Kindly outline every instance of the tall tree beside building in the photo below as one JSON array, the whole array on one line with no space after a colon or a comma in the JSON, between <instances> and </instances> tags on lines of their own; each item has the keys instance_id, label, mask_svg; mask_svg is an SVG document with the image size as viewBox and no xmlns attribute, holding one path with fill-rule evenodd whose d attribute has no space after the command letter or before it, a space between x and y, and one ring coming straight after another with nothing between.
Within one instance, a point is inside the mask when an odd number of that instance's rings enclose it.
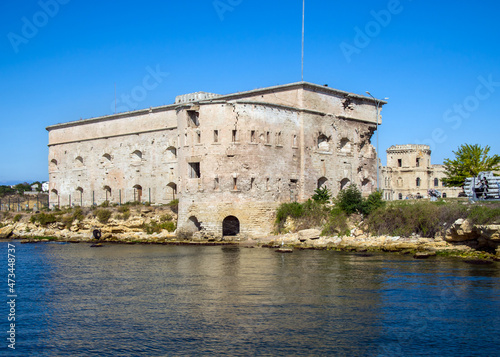
<instances>
[{"instance_id":1,"label":"tall tree beside building","mask_svg":"<svg viewBox=\"0 0 500 357\"><path fill-rule=\"evenodd\" d=\"M490 149L489 145L483 148L477 144L473 145L465 144L459 147L457 151L452 151L455 155L455 159L445 159L444 162L446 179L444 177L442 181L449 186L460 187L464 185L465 179L468 177L474 177L483 171L492 171L500 169L500 156L496 154L491 156L488 156Z\"/></svg>"}]
</instances>

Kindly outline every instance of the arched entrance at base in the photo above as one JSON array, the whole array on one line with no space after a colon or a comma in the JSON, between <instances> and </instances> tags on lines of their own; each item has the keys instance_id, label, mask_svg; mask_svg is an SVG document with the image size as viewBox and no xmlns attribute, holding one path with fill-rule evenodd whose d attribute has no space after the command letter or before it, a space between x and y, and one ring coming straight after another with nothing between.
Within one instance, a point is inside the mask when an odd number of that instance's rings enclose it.
<instances>
[{"instance_id":1,"label":"arched entrance at base","mask_svg":"<svg viewBox=\"0 0 500 357\"><path fill-rule=\"evenodd\" d=\"M186 225L186 229L191 232L197 232L201 230L201 225L198 220L195 216L190 216L188 220Z\"/></svg>"},{"instance_id":2,"label":"arched entrance at base","mask_svg":"<svg viewBox=\"0 0 500 357\"><path fill-rule=\"evenodd\" d=\"M233 216L228 216L223 220L222 225L223 236L236 236L240 231L240 223L237 217Z\"/></svg>"}]
</instances>

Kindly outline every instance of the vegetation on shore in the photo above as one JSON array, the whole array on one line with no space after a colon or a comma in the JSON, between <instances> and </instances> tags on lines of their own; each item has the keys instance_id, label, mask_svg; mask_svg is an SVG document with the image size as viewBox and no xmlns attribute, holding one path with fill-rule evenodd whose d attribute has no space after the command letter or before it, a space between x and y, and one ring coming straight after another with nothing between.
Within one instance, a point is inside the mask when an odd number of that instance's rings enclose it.
<instances>
[{"instance_id":1,"label":"vegetation on shore","mask_svg":"<svg viewBox=\"0 0 500 357\"><path fill-rule=\"evenodd\" d=\"M311 228L320 228L323 235L329 235L348 236L353 223L358 223L364 231L373 235L403 236L408 237L414 235L431 238L449 228L457 219L461 218L470 220L472 224L487 224L500 223L500 203L480 203L470 204L465 201L453 200L432 202L428 201L400 201L388 202L382 201L381 192L374 192L364 200L356 186L351 185L347 189L340 191L339 195L331 200L333 204L324 199L326 189L317 189L322 193L303 203L286 203L279 206L276 217L276 233L283 233ZM286 223L290 217L295 223L292 229Z\"/></svg>"},{"instance_id":2,"label":"vegetation on shore","mask_svg":"<svg viewBox=\"0 0 500 357\"><path fill-rule=\"evenodd\" d=\"M175 231L176 227L174 216L177 210L178 201L172 201L166 206L169 213L165 213L165 207L161 207L161 216L158 218L152 217L156 208L149 205L136 202L128 202L122 205L110 205L107 201L100 205L87 208L78 207L59 209L57 208L52 211L46 209L35 213L27 211L22 213L13 214L12 212L6 211L2 212L0 217L5 223L10 222L14 223L22 221L36 224L46 228L52 225L68 229L75 223L81 222L87 219L89 220L96 219L102 224L109 224L111 219L124 222L130 219L132 215L137 217L144 216L143 210L147 208L147 212L151 211L153 214L149 215L142 227L143 231L149 234L159 233L163 230L170 232ZM0 223L0 229L4 224Z\"/></svg>"}]
</instances>

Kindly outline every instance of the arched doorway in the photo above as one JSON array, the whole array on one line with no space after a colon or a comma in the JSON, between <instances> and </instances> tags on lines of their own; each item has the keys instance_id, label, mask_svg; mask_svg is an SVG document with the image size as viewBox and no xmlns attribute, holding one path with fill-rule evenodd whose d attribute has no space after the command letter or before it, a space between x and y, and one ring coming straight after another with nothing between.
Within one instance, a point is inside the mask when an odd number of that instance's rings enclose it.
<instances>
[{"instance_id":1,"label":"arched doorway","mask_svg":"<svg viewBox=\"0 0 500 357\"><path fill-rule=\"evenodd\" d=\"M236 236L240 231L240 223L238 219L234 216L228 216L223 220L222 224L223 236Z\"/></svg>"},{"instance_id":2,"label":"arched doorway","mask_svg":"<svg viewBox=\"0 0 500 357\"><path fill-rule=\"evenodd\" d=\"M60 206L59 195L57 190L56 189L52 189L50 192L50 203L52 207L58 206L58 207Z\"/></svg>"},{"instance_id":3,"label":"arched doorway","mask_svg":"<svg viewBox=\"0 0 500 357\"><path fill-rule=\"evenodd\" d=\"M135 185L134 187L133 185L134 191L134 201L141 202L142 196L142 186L140 185Z\"/></svg>"},{"instance_id":4,"label":"arched doorway","mask_svg":"<svg viewBox=\"0 0 500 357\"><path fill-rule=\"evenodd\" d=\"M167 185L167 199L174 200L176 199L177 191L177 186L175 183L171 182Z\"/></svg>"}]
</instances>

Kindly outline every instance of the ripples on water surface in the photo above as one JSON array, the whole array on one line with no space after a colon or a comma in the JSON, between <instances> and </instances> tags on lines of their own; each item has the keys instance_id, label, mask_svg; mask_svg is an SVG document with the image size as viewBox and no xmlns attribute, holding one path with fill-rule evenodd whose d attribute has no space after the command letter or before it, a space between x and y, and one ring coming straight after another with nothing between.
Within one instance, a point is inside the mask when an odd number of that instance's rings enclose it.
<instances>
[{"instance_id":1,"label":"ripples on water surface","mask_svg":"<svg viewBox=\"0 0 500 357\"><path fill-rule=\"evenodd\" d=\"M499 355L500 331L500 264L474 266L452 259L414 260L410 257L385 254L363 257L357 255L324 251L296 251L292 254L279 254L272 250L225 247L110 245L97 249L84 244L16 244L17 268L17 331L16 352L8 351L6 342L0 347L4 355L33 356L166 356L189 355L273 355L303 356L332 355L361 356L442 356ZM3 331L8 331L5 305L0 322ZM8 243L1 243L6 253Z\"/></svg>"}]
</instances>

